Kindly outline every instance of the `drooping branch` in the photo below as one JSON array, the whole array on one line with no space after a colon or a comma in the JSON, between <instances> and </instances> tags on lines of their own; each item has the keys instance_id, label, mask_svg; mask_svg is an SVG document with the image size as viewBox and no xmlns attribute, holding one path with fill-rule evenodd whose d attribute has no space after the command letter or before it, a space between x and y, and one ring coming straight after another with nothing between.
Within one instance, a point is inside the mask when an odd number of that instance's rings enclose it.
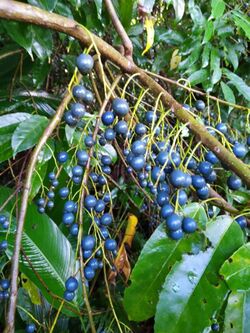
<instances>
[{"instance_id":1,"label":"drooping branch","mask_svg":"<svg viewBox=\"0 0 250 333\"><path fill-rule=\"evenodd\" d=\"M20 213L18 218L16 234L13 254L12 258L11 273L11 277L10 296L7 315L6 326L4 333L14 333L15 329L15 313L17 296L18 286L19 258L21 246L22 234L27 210L29 195L31 187L32 181L32 177L37 162L38 156L41 150L59 123L63 115L65 109L71 98L71 93L66 93L57 111L52 120L48 126L45 130L32 154L28 165L27 170L26 176L23 188L20 210Z\"/></svg>"},{"instance_id":2,"label":"drooping branch","mask_svg":"<svg viewBox=\"0 0 250 333\"><path fill-rule=\"evenodd\" d=\"M161 95L162 101L166 107L170 107L178 119L182 122L188 124L189 128L204 145L216 154L219 159L231 170L235 172L244 182L250 188L250 171L249 167L236 157L229 151L214 137L206 130L205 126L201 124L186 110L162 87L156 82L142 69L138 67L131 61L122 55L110 45L98 37L88 31L82 26L75 21L54 13L50 13L36 7L15 1L9 0L1 0L0 5L0 17L5 19L21 21L34 24L65 33L77 39L86 46L90 46L94 42L102 56L110 60L126 72L132 74L136 73L140 74L138 77L142 84L150 89L155 96Z\"/></svg>"},{"instance_id":3,"label":"drooping branch","mask_svg":"<svg viewBox=\"0 0 250 333\"><path fill-rule=\"evenodd\" d=\"M122 25L118 16L113 5L112 0L105 0L105 4L108 12L111 18L113 24L115 28L123 43L124 50L125 55L128 59L132 61L133 47L132 43L130 39L127 34L127 33Z\"/></svg>"}]
</instances>

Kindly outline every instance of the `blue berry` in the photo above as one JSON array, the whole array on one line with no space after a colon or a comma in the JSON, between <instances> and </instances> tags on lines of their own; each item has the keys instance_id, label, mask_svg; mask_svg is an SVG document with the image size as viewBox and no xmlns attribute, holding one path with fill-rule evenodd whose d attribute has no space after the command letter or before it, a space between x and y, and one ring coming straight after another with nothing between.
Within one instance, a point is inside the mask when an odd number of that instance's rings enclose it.
<instances>
[{"instance_id":1,"label":"blue berry","mask_svg":"<svg viewBox=\"0 0 250 333\"><path fill-rule=\"evenodd\" d=\"M95 258L91 258L88 263L88 266L92 268L93 270L97 270L99 267L99 261Z\"/></svg>"},{"instance_id":2,"label":"blue berry","mask_svg":"<svg viewBox=\"0 0 250 333\"><path fill-rule=\"evenodd\" d=\"M66 290L63 295L63 297L66 301L70 302L74 299L75 295L75 294L76 293L72 292Z\"/></svg>"},{"instance_id":3,"label":"blue berry","mask_svg":"<svg viewBox=\"0 0 250 333\"><path fill-rule=\"evenodd\" d=\"M178 230L173 230L169 231L169 237L174 240L179 240L184 237L183 230L181 229L176 229Z\"/></svg>"},{"instance_id":4,"label":"blue berry","mask_svg":"<svg viewBox=\"0 0 250 333\"><path fill-rule=\"evenodd\" d=\"M67 291L74 292L78 287L78 282L76 278L71 276L71 277L68 278L65 283L65 287Z\"/></svg>"},{"instance_id":5,"label":"blue berry","mask_svg":"<svg viewBox=\"0 0 250 333\"><path fill-rule=\"evenodd\" d=\"M1 281L0 279L0 287L4 290L8 290L10 286L10 281L6 279L2 279Z\"/></svg>"},{"instance_id":6,"label":"blue berry","mask_svg":"<svg viewBox=\"0 0 250 333\"><path fill-rule=\"evenodd\" d=\"M25 330L26 333L31 333L35 332L36 328L35 324L31 323L29 324L27 324Z\"/></svg>"},{"instance_id":7,"label":"blue berry","mask_svg":"<svg viewBox=\"0 0 250 333\"><path fill-rule=\"evenodd\" d=\"M147 111L145 116L146 122L150 123L150 124L154 122L154 124L157 120L157 116L155 112L153 111Z\"/></svg>"},{"instance_id":8,"label":"blue berry","mask_svg":"<svg viewBox=\"0 0 250 333\"><path fill-rule=\"evenodd\" d=\"M198 166L198 168L201 174L205 176L207 176L213 171L212 164L210 162L204 161L202 162L200 162Z\"/></svg>"},{"instance_id":9,"label":"blue berry","mask_svg":"<svg viewBox=\"0 0 250 333\"><path fill-rule=\"evenodd\" d=\"M206 182L204 178L205 177L203 177L199 175L192 175L192 184L195 189L199 189L205 186L206 186Z\"/></svg>"},{"instance_id":10,"label":"blue berry","mask_svg":"<svg viewBox=\"0 0 250 333\"><path fill-rule=\"evenodd\" d=\"M59 184L59 182L56 178L55 180L53 180L51 184L52 184L52 188L56 188Z\"/></svg>"},{"instance_id":11,"label":"blue berry","mask_svg":"<svg viewBox=\"0 0 250 333\"><path fill-rule=\"evenodd\" d=\"M107 111L104 113L103 114L101 118L104 125L107 126L112 125L114 121L115 117L114 118L114 113L111 111Z\"/></svg>"},{"instance_id":12,"label":"blue berry","mask_svg":"<svg viewBox=\"0 0 250 333\"><path fill-rule=\"evenodd\" d=\"M67 125L69 125L71 127L75 127L77 125L78 121L72 114L71 111L67 111L64 115L64 119Z\"/></svg>"},{"instance_id":13,"label":"blue berry","mask_svg":"<svg viewBox=\"0 0 250 333\"><path fill-rule=\"evenodd\" d=\"M55 193L53 191L49 191L47 194L47 197L50 199L54 199L55 197Z\"/></svg>"},{"instance_id":14,"label":"blue berry","mask_svg":"<svg viewBox=\"0 0 250 333\"><path fill-rule=\"evenodd\" d=\"M86 146L86 147L90 148L95 144L94 140L92 136L89 135L85 137L84 142Z\"/></svg>"},{"instance_id":15,"label":"blue berry","mask_svg":"<svg viewBox=\"0 0 250 333\"><path fill-rule=\"evenodd\" d=\"M106 239L104 245L105 249L109 251L113 251L117 248L117 244L115 240L110 238L108 239Z\"/></svg>"},{"instance_id":16,"label":"blue berry","mask_svg":"<svg viewBox=\"0 0 250 333\"><path fill-rule=\"evenodd\" d=\"M209 196L209 188L206 186L203 187L198 189L197 190L197 194L199 198L203 200L208 198Z\"/></svg>"},{"instance_id":17,"label":"blue berry","mask_svg":"<svg viewBox=\"0 0 250 333\"><path fill-rule=\"evenodd\" d=\"M71 225L70 230L70 234L73 236L77 236L78 234L79 229L78 224L75 223Z\"/></svg>"},{"instance_id":18,"label":"blue berry","mask_svg":"<svg viewBox=\"0 0 250 333\"><path fill-rule=\"evenodd\" d=\"M72 168L72 173L73 177L81 177L83 174L83 168L79 165L77 165Z\"/></svg>"},{"instance_id":19,"label":"blue berry","mask_svg":"<svg viewBox=\"0 0 250 333\"><path fill-rule=\"evenodd\" d=\"M218 323L213 323L211 326L211 330L217 332L220 330L220 327Z\"/></svg>"},{"instance_id":20,"label":"blue berry","mask_svg":"<svg viewBox=\"0 0 250 333\"><path fill-rule=\"evenodd\" d=\"M68 197L69 193L69 189L66 187L62 187L64 188L60 188L59 193L60 198L65 199Z\"/></svg>"},{"instance_id":21,"label":"blue berry","mask_svg":"<svg viewBox=\"0 0 250 333\"><path fill-rule=\"evenodd\" d=\"M175 194L173 198L173 199L175 203L177 199L179 205L182 206L186 204L188 199L187 194L184 190L179 190L178 189L177 194Z\"/></svg>"},{"instance_id":22,"label":"blue berry","mask_svg":"<svg viewBox=\"0 0 250 333\"><path fill-rule=\"evenodd\" d=\"M103 175L99 175L98 178L98 184L101 186L105 185L106 183L107 185L107 180Z\"/></svg>"},{"instance_id":23,"label":"blue berry","mask_svg":"<svg viewBox=\"0 0 250 333\"><path fill-rule=\"evenodd\" d=\"M81 245L83 250L93 250L93 249L95 246L96 242L95 237L91 235L87 235L82 238Z\"/></svg>"},{"instance_id":24,"label":"blue berry","mask_svg":"<svg viewBox=\"0 0 250 333\"><path fill-rule=\"evenodd\" d=\"M137 123L135 127L135 132L136 134L141 136L145 134L146 134L147 130L146 126L145 125L141 123Z\"/></svg>"},{"instance_id":25,"label":"blue berry","mask_svg":"<svg viewBox=\"0 0 250 333\"><path fill-rule=\"evenodd\" d=\"M70 111L73 117L77 119L79 119L83 117L86 111L85 106L83 104L77 103L73 103L71 106L71 107Z\"/></svg>"},{"instance_id":26,"label":"blue berry","mask_svg":"<svg viewBox=\"0 0 250 333\"><path fill-rule=\"evenodd\" d=\"M217 175L214 169L208 176L205 176L205 178L208 183L212 183L216 181L217 177Z\"/></svg>"},{"instance_id":27,"label":"blue berry","mask_svg":"<svg viewBox=\"0 0 250 333\"><path fill-rule=\"evenodd\" d=\"M45 213L45 208L41 206L38 207L38 212L41 214Z\"/></svg>"},{"instance_id":28,"label":"blue berry","mask_svg":"<svg viewBox=\"0 0 250 333\"><path fill-rule=\"evenodd\" d=\"M107 226L111 224L112 222L112 218L111 214L107 213L104 213L101 217L100 222L101 224Z\"/></svg>"},{"instance_id":29,"label":"blue berry","mask_svg":"<svg viewBox=\"0 0 250 333\"><path fill-rule=\"evenodd\" d=\"M83 253L83 258L86 259L90 258L92 255L92 250L84 250Z\"/></svg>"},{"instance_id":30,"label":"blue berry","mask_svg":"<svg viewBox=\"0 0 250 333\"><path fill-rule=\"evenodd\" d=\"M142 170L145 164L145 160L144 156L134 156L132 159L130 164L132 168L136 171L138 171Z\"/></svg>"},{"instance_id":31,"label":"blue berry","mask_svg":"<svg viewBox=\"0 0 250 333\"><path fill-rule=\"evenodd\" d=\"M78 68L78 69L83 75L89 73L92 69L94 65L94 61L92 57L90 55L86 54L82 53L84 54L80 54L76 59L76 65Z\"/></svg>"},{"instance_id":32,"label":"blue berry","mask_svg":"<svg viewBox=\"0 0 250 333\"><path fill-rule=\"evenodd\" d=\"M7 240L2 240L4 241L0 242L0 251L4 251L8 248L8 244Z\"/></svg>"},{"instance_id":33,"label":"blue berry","mask_svg":"<svg viewBox=\"0 0 250 333\"><path fill-rule=\"evenodd\" d=\"M46 207L49 209L52 209L54 206L54 202L51 200L50 199L47 203Z\"/></svg>"},{"instance_id":34,"label":"blue berry","mask_svg":"<svg viewBox=\"0 0 250 333\"><path fill-rule=\"evenodd\" d=\"M95 275L95 272L93 268L89 266L86 266L84 269L84 277L87 278L85 279L89 281L93 279Z\"/></svg>"},{"instance_id":35,"label":"blue berry","mask_svg":"<svg viewBox=\"0 0 250 333\"><path fill-rule=\"evenodd\" d=\"M44 206L46 202L44 198L39 198L37 201L37 205L41 207Z\"/></svg>"},{"instance_id":36,"label":"blue berry","mask_svg":"<svg viewBox=\"0 0 250 333\"><path fill-rule=\"evenodd\" d=\"M82 97L82 101L88 105L92 104L94 100L94 96L92 92L91 91L86 89L85 92L84 96Z\"/></svg>"},{"instance_id":37,"label":"blue berry","mask_svg":"<svg viewBox=\"0 0 250 333\"><path fill-rule=\"evenodd\" d=\"M59 152L57 156L57 161L60 163L65 163L68 159L68 153L64 151L60 152Z\"/></svg>"},{"instance_id":38,"label":"blue berry","mask_svg":"<svg viewBox=\"0 0 250 333\"><path fill-rule=\"evenodd\" d=\"M121 134L125 135L128 131L128 126L126 121L124 120L120 120L120 122L119 120L115 126L115 131L117 134Z\"/></svg>"},{"instance_id":39,"label":"blue berry","mask_svg":"<svg viewBox=\"0 0 250 333\"><path fill-rule=\"evenodd\" d=\"M79 165L84 166L86 165L89 158L89 156L87 152L88 151L82 150L78 150L76 154L77 160Z\"/></svg>"},{"instance_id":40,"label":"blue berry","mask_svg":"<svg viewBox=\"0 0 250 333\"><path fill-rule=\"evenodd\" d=\"M101 236L105 239L107 239L109 237L109 233L107 228L103 226L101 226L100 229Z\"/></svg>"},{"instance_id":41,"label":"blue berry","mask_svg":"<svg viewBox=\"0 0 250 333\"><path fill-rule=\"evenodd\" d=\"M104 133L104 136L107 141L111 141L114 140L116 135L114 130L111 128L107 128Z\"/></svg>"},{"instance_id":42,"label":"blue berry","mask_svg":"<svg viewBox=\"0 0 250 333\"><path fill-rule=\"evenodd\" d=\"M191 233L195 232L197 228L197 224L195 220L189 217L185 217L182 222L182 227L183 231L187 233Z\"/></svg>"},{"instance_id":43,"label":"blue berry","mask_svg":"<svg viewBox=\"0 0 250 333\"><path fill-rule=\"evenodd\" d=\"M70 201L66 201L64 205L64 211L67 212L71 212L71 213L75 211L75 207L76 203L74 201L68 200Z\"/></svg>"},{"instance_id":44,"label":"blue berry","mask_svg":"<svg viewBox=\"0 0 250 333\"><path fill-rule=\"evenodd\" d=\"M233 190L237 190L242 186L242 182L240 178L234 175L231 175L227 180L227 184L230 189Z\"/></svg>"},{"instance_id":45,"label":"blue berry","mask_svg":"<svg viewBox=\"0 0 250 333\"><path fill-rule=\"evenodd\" d=\"M169 196L167 192L163 191L158 191L157 195L156 200L159 206L163 206L168 203L169 200Z\"/></svg>"},{"instance_id":46,"label":"blue berry","mask_svg":"<svg viewBox=\"0 0 250 333\"><path fill-rule=\"evenodd\" d=\"M95 184L96 183L98 182L98 176L95 172L91 172L89 175L89 176Z\"/></svg>"},{"instance_id":47,"label":"blue berry","mask_svg":"<svg viewBox=\"0 0 250 333\"><path fill-rule=\"evenodd\" d=\"M247 153L247 149L245 145L240 143L235 143L235 145L233 147L233 151L236 157L240 158L244 158Z\"/></svg>"},{"instance_id":48,"label":"blue berry","mask_svg":"<svg viewBox=\"0 0 250 333\"><path fill-rule=\"evenodd\" d=\"M204 110L206 106L204 102L205 101L199 100L198 99L195 103L195 108L199 111L203 111Z\"/></svg>"},{"instance_id":49,"label":"blue berry","mask_svg":"<svg viewBox=\"0 0 250 333\"><path fill-rule=\"evenodd\" d=\"M174 207L172 205L168 203L169 204L165 204L161 209L161 215L163 219L164 217L164 219L173 214L174 212Z\"/></svg>"},{"instance_id":50,"label":"blue berry","mask_svg":"<svg viewBox=\"0 0 250 333\"><path fill-rule=\"evenodd\" d=\"M187 163L187 168L190 170L195 170L197 168L197 164L194 158L191 158L189 161L188 160L187 157L185 160L186 163L188 161L188 165Z\"/></svg>"},{"instance_id":51,"label":"blue berry","mask_svg":"<svg viewBox=\"0 0 250 333\"><path fill-rule=\"evenodd\" d=\"M8 218L4 215L0 215L0 224L4 223L7 219ZM44 202L42 205L46 202L45 201L43 198ZM41 199L42 199L42 198L41 197ZM37 204L38 204L38 203L37 202Z\"/></svg>"},{"instance_id":52,"label":"blue berry","mask_svg":"<svg viewBox=\"0 0 250 333\"><path fill-rule=\"evenodd\" d=\"M227 133L227 128L226 124L222 123L218 123L215 128L222 133L225 134Z\"/></svg>"},{"instance_id":53,"label":"blue berry","mask_svg":"<svg viewBox=\"0 0 250 333\"><path fill-rule=\"evenodd\" d=\"M96 201L96 204L94 208L94 210L98 213L102 213L100 212L104 211L105 207L105 202L103 200L99 199Z\"/></svg>"},{"instance_id":54,"label":"blue berry","mask_svg":"<svg viewBox=\"0 0 250 333\"><path fill-rule=\"evenodd\" d=\"M52 181L57 178L56 177L56 176L54 172L50 172L48 175L49 180Z\"/></svg>"},{"instance_id":55,"label":"blue berry","mask_svg":"<svg viewBox=\"0 0 250 333\"><path fill-rule=\"evenodd\" d=\"M109 203L111 200L111 194L107 193L103 196L103 200L105 203Z\"/></svg>"},{"instance_id":56,"label":"blue berry","mask_svg":"<svg viewBox=\"0 0 250 333\"><path fill-rule=\"evenodd\" d=\"M83 99L85 95L86 91L86 88L85 87L80 85L76 85L75 87L74 85L72 92L74 97L78 99Z\"/></svg>"},{"instance_id":57,"label":"blue berry","mask_svg":"<svg viewBox=\"0 0 250 333\"><path fill-rule=\"evenodd\" d=\"M96 198L92 195L87 195L85 198L84 202L85 208L90 209L95 207L97 199L96 201Z\"/></svg>"},{"instance_id":58,"label":"blue berry","mask_svg":"<svg viewBox=\"0 0 250 333\"><path fill-rule=\"evenodd\" d=\"M250 146L250 134L247 138L247 145Z\"/></svg>"},{"instance_id":59,"label":"blue berry","mask_svg":"<svg viewBox=\"0 0 250 333\"><path fill-rule=\"evenodd\" d=\"M114 98L112 102L112 108L115 114L120 117L124 117L129 111L129 106L126 100L121 98Z\"/></svg>"},{"instance_id":60,"label":"blue berry","mask_svg":"<svg viewBox=\"0 0 250 333\"><path fill-rule=\"evenodd\" d=\"M167 228L171 231L175 231L181 228L182 222L182 217L181 217L178 215L174 213L170 215L166 218L166 224Z\"/></svg>"},{"instance_id":61,"label":"blue berry","mask_svg":"<svg viewBox=\"0 0 250 333\"><path fill-rule=\"evenodd\" d=\"M215 164L219 162L219 160L215 154L211 151L208 151L205 155L205 160L211 163L211 164Z\"/></svg>"},{"instance_id":62,"label":"blue berry","mask_svg":"<svg viewBox=\"0 0 250 333\"><path fill-rule=\"evenodd\" d=\"M162 171L162 168L158 166L154 166L151 172L151 176L153 181L157 181L157 179L160 183L161 182L165 180L165 173L163 169Z\"/></svg>"},{"instance_id":63,"label":"blue berry","mask_svg":"<svg viewBox=\"0 0 250 333\"><path fill-rule=\"evenodd\" d=\"M143 141L139 140L137 140L133 142L131 148L132 153L136 156L140 155L144 155L146 151L146 145Z\"/></svg>"},{"instance_id":64,"label":"blue berry","mask_svg":"<svg viewBox=\"0 0 250 333\"><path fill-rule=\"evenodd\" d=\"M178 188L180 187L184 187L186 183L186 174L180 170L179 169L175 169L177 170L172 171L169 178L170 182L173 186Z\"/></svg>"},{"instance_id":65,"label":"blue berry","mask_svg":"<svg viewBox=\"0 0 250 333\"><path fill-rule=\"evenodd\" d=\"M108 155L102 155L101 160L102 164L105 165L111 165L112 164L112 160L110 156Z\"/></svg>"},{"instance_id":66,"label":"blue berry","mask_svg":"<svg viewBox=\"0 0 250 333\"><path fill-rule=\"evenodd\" d=\"M243 230L245 228L247 227L247 221L245 217L243 216L239 216L241 217L237 217L235 220Z\"/></svg>"},{"instance_id":67,"label":"blue berry","mask_svg":"<svg viewBox=\"0 0 250 333\"><path fill-rule=\"evenodd\" d=\"M62 222L66 225L71 225L74 221L75 216L74 215L73 213L64 213L62 218Z\"/></svg>"}]
</instances>

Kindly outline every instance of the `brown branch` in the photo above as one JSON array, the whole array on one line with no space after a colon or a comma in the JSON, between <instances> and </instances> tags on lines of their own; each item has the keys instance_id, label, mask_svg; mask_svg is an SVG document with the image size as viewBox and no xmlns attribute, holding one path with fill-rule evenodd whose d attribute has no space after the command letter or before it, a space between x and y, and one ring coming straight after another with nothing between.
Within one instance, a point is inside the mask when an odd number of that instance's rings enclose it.
<instances>
[{"instance_id":1,"label":"brown branch","mask_svg":"<svg viewBox=\"0 0 250 333\"><path fill-rule=\"evenodd\" d=\"M111 46L100 38L89 32L83 27L75 21L56 14L47 12L43 10L30 5L10 0L0 0L0 17L5 19L21 21L34 24L65 33L77 39L82 43L87 46L95 44L102 56L110 60L124 71L131 74L139 73L138 78L144 86L149 87L155 96L161 95L162 102L167 107L171 107L176 117L182 122L189 125L190 129L199 140L208 148L215 153L220 160L230 169L236 173L244 182L250 188L250 168L240 160L232 153L225 148L221 143L206 130L205 126L201 124L186 110L162 87L143 70L138 67L130 60L122 55Z\"/></svg>"},{"instance_id":2,"label":"brown branch","mask_svg":"<svg viewBox=\"0 0 250 333\"><path fill-rule=\"evenodd\" d=\"M126 32L117 14L113 5L112 0L105 0L105 4L113 24L118 34L122 40L123 45L125 53L125 57L132 61L133 50L133 46L131 41Z\"/></svg>"},{"instance_id":3,"label":"brown branch","mask_svg":"<svg viewBox=\"0 0 250 333\"><path fill-rule=\"evenodd\" d=\"M22 235L27 209L30 189L31 189L32 174L33 174L39 154L44 145L56 127L59 123L63 115L65 109L71 98L71 94L67 92L50 123L43 133L39 141L32 154L27 168L27 172L22 195L20 210L20 214L18 220L15 241L11 269L11 277L10 296L7 315L6 326L4 333L14 333L15 329L15 315L18 285L19 259L21 245Z\"/></svg>"}]
</instances>

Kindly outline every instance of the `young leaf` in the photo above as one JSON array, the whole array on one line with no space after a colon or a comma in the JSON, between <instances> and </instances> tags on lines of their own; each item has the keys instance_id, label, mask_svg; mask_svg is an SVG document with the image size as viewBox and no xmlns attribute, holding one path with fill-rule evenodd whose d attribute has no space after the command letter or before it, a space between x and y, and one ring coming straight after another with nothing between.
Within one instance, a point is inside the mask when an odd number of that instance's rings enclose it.
<instances>
[{"instance_id":1,"label":"young leaf","mask_svg":"<svg viewBox=\"0 0 250 333\"><path fill-rule=\"evenodd\" d=\"M221 268L220 272L224 277L231 290L246 290L250 289L250 243L247 243L240 248L225 262Z\"/></svg>"},{"instance_id":2,"label":"young leaf","mask_svg":"<svg viewBox=\"0 0 250 333\"><path fill-rule=\"evenodd\" d=\"M206 235L213 245L204 252L201 252L196 255L184 255L182 261L176 263L168 275L163 285L156 311L155 322L155 333L164 333L168 332L175 333L183 332L188 333L201 333L205 327L209 326L210 319L221 306L228 291L226 284L219 276L219 269L224 260L228 258L234 250L243 244L244 240L243 234L239 226L228 216L221 216L213 222L210 222L206 231ZM198 312L197 316L191 315Z\"/></svg>"},{"instance_id":3,"label":"young leaf","mask_svg":"<svg viewBox=\"0 0 250 333\"><path fill-rule=\"evenodd\" d=\"M35 115L31 117L26 121L21 123L16 129L12 137L12 147L14 156L19 152L26 150L34 146L37 142L41 136L44 130L48 124L49 120L45 117L37 115Z\"/></svg>"},{"instance_id":4,"label":"young leaf","mask_svg":"<svg viewBox=\"0 0 250 333\"><path fill-rule=\"evenodd\" d=\"M220 18L223 14L225 10L225 4L223 0L212 0L212 5L211 3L212 9L212 16L215 18Z\"/></svg>"},{"instance_id":5,"label":"young leaf","mask_svg":"<svg viewBox=\"0 0 250 333\"><path fill-rule=\"evenodd\" d=\"M250 325L250 292L239 291L235 291L230 294L228 299L227 306L225 312L224 330L222 331L225 333L248 333Z\"/></svg>"}]
</instances>

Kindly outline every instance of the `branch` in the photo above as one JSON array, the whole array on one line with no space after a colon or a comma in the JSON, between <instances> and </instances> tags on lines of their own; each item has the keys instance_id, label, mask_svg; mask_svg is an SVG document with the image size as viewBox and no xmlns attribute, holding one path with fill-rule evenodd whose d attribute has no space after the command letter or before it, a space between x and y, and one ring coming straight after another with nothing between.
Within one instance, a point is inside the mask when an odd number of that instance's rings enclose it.
<instances>
[{"instance_id":1,"label":"branch","mask_svg":"<svg viewBox=\"0 0 250 333\"><path fill-rule=\"evenodd\" d=\"M105 4L108 12L111 18L113 24L118 34L122 40L123 45L124 47L125 55L128 59L132 61L133 47L132 43L125 30L117 14L113 5L112 0L105 0Z\"/></svg>"},{"instance_id":2,"label":"branch","mask_svg":"<svg viewBox=\"0 0 250 333\"><path fill-rule=\"evenodd\" d=\"M101 54L103 56L110 60L118 66L124 71L131 74L139 73L138 78L143 85L151 89L152 93L156 96L162 95L161 99L164 105L171 108L175 115L182 123L186 123L195 136L208 148L215 153L222 163L223 163L240 177L249 188L250 186L250 168L240 160L232 153L225 148L221 143L206 130L205 126L201 124L186 110L162 87L156 82L142 69L136 66L133 62L122 55L110 45L90 32L75 21L54 13L50 13L36 7L15 1L9 0L0 0L0 17L5 19L21 21L34 24L65 33L77 39L86 46L90 46L94 43Z\"/></svg>"},{"instance_id":3,"label":"branch","mask_svg":"<svg viewBox=\"0 0 250 333\"><path fill-rule=\"evenodd\" d=\"M27 172L22 195L20 210L20 214L18 220L15 241L13 254L12 258L11 275L10 298L8 306L7 318L6 323L6 327L3 333L14 333L15 329L15 315L18 285L19 259L20 252L21 246L22 234L27 210L29 194L31 187L32 175L34 172L39 153L50 136L59 123L63 115L65 109L67 105L71 99L71 93L66 93L55 115L50 123L44 132L32 154L27 168Z\"/></svg>"}]
</instances>

